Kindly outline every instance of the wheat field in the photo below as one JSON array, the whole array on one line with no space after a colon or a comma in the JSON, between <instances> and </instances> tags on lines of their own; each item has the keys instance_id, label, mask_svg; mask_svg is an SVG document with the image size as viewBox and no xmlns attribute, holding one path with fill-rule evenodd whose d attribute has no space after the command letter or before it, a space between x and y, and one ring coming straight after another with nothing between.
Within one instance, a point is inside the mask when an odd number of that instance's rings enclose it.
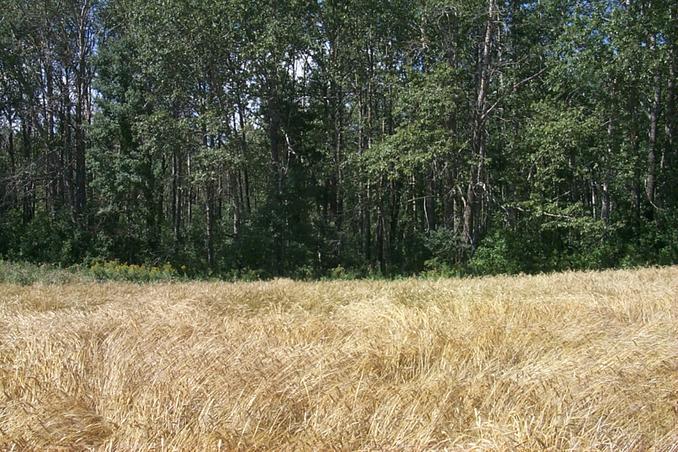
<instances>
[{"instance_id":1,"label":"wheat field","mask_svg":"<svg viewBox=\"0 0 678 452\"><path fill-rule=\"evenodd\" d=\"M252 283L185 283L163 284L82 283L59 285L0 285L0 448L10 450L226 450L245 449L532 450L537 449L678 450L678 267L639 270L429 281L424 280L304 283L286 280Z\"/></svg>"}]
</instances>

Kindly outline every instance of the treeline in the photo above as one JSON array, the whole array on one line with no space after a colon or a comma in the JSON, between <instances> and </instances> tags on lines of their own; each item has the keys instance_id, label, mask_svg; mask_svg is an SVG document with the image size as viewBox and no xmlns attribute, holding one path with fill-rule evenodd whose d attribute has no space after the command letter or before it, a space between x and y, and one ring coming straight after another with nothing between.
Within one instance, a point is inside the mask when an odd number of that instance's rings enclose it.
<instances>
[{"instance_id":1,"label":"treeline","mask_svg":"<svg viewBox=\"0 0 678 452\"><path fill-rule=\"evenodd\" d=\"M0 258L67 264L105 260L156 265L165 262L197 274L252 273L314 277L330 274L405 274L423 271L491 273L678 263L678 153L676 147L676 1L488 0L286 0L3 0L0 21Z\"/></svg>"}]
</instances>

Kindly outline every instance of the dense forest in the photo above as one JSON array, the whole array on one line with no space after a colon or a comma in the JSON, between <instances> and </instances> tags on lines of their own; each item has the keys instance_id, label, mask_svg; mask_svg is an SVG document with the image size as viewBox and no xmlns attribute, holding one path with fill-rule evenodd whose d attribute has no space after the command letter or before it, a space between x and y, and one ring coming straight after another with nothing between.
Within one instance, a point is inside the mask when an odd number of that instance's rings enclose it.
<instances>
[{"instance_id":1,"label":"dense forest","mask_svg":"<svg viewBox=\"0 0 678 452\"><path fill-rule=\"evenodd\" d=\"M98 260L153 264L168 263L190 274L236 275L250 271L262 276L395 275L423 272L458 273L531 272L678 262L678 153L676 143L676 43L678 3L671 0L143 0L0 0L0 258L70 265Z\"/></svg>"}]
</instances>

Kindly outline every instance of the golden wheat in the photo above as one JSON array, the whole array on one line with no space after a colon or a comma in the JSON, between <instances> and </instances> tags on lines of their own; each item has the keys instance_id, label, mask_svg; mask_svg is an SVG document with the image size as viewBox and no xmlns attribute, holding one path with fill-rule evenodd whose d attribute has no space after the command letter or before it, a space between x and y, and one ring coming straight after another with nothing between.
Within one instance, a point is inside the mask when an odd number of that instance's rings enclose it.
<instances>
[{"instance_id":1,"label":"golden wheat","mask_svg":"<svg viewBox=\"0 0 678 452\"><path fill-rule=\"evenodd\" d=\"M255 283L120 284L0 285L0 447L26 449L48 448L122 450L343 449L551 449L678 450L678 267L658 269L432 281L303 283L284 280Z\"/></svg>"}]
</instances>

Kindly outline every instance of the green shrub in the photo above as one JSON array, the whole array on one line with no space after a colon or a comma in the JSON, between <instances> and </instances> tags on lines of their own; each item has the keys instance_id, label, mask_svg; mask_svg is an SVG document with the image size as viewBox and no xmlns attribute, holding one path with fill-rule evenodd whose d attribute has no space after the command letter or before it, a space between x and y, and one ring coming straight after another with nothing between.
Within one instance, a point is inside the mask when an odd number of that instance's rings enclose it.
<instances>
[{"instance_id":1,"label":"green shrub","mask_svg":"<svg viewBox=\"0 0 678 452\"><path fill-rule=\"evenodd\" d=\"M423 244L430 254L431 258L426 261L425 265L429 270L436 268L453 267L460 262L461 258L469 251L460 238L452 229L446 228L441 228L431 232L423 238Z\"/></svg>"},{"instance_id":2,"label":"green shrub","mask_svg":"<svg viewBox=\"0 0 678 452\"><path fill-rule=\"evenodd\" d=\"M121 263L117 261L94 261L89 268L89 272L99 281L107 280L137 282L141 283L145 282L168 281L179 279L179 274L168 262L161 266L155 266L131 264Z\"/></svg>"},{"instance_id":3,"label":"green shrub","mask_svg":"<svg viewBox=\"0 0 678 452\"><path fill-rule=\"evenodd\" d=\"M364 279L366 275L370 279L374 279L383 278L383 276L371 272L365 275L363 275L358 271L351 269L347 269L340 265L338 265L329 271L327 279L334 280L345 280Z\"/></svg>"},{"instance_id":4,"label":"green shrub","mask_svg":"<svg viewBox=\"0 0 678 452\"><path fill-rule=\"evenodd\" d=\"M425 261L425 269L419 276L425 279L429 279L450 278L463 276L464 274L460 267L452 265L447 262L443 261L440 258L436 257Z\"/></svg>"},{"instance_id":5,"label":"green shrub","mask_svg":"<svg viewBox=\"0 0 678 452\"><path fill-rule=\"evenodd\" d=\"M25 262L13 262L0 260L0 283L4 283L26 285L37 283L50 284L62 284L76 282L81 282L90 280L85 274L79 271L78 267L62 268L49 264L41 264L41 265Z\"/></svg>"},{"instance_id":6,"label":"green shrub","mask_svg":"<svg viewBox=\"0 0 678 452\"><path fill-rule=\"evenodd\" d=\"M473 274L483 275L494 274L511 274L519 272L519 265L512 260L508 244L506 238L498 233L487 237L483 240L471 259L468 264L469 271Z\"/></svg>"},{"instance_id":7,"label":"green shrub","mask_svg":"<svg viewBox=\"0 0 678 452\"><path fill-rule=\"evenodd\" d=\"M220 280L234 282L240 281L249 282L266 280L272 278L266 271L259 269L253 269L246 267L244 268L236 269L232 269L214 276L214 280Z\"/></svg>"}]
</instances>

